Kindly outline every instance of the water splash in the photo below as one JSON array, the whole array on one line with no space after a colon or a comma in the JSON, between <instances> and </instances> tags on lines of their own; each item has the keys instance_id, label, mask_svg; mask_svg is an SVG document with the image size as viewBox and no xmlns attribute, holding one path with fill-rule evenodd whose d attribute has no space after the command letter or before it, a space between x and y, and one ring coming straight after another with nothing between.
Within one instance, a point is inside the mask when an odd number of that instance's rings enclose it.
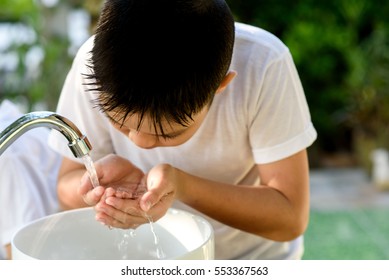
<instances>
[{"instance_id":1,"label":"water splash","mask_svg":"<svg viewBox=\"0 0 389 280\"><path fill-rule=\"evenodd\" d=\"M125 230L122 236L121 234L121 238L120 241L117 243L117 247L120 253L121 259L125 260L126 259L130 259L129 250L130 238L134 238L135 236L135 231L136 230L130 229L126 231Z\"/></svg>"},{"instance_id":2,"label":"water splash","mask_svg":"<svg viewBox=\"0 0 389 280\"><path fill-rule=\"evenodd\" d=\"M153 237L154 238L155 252L156 255L154 257L158 259L163 259L167 257L163 250L160 244L159 239L155 231L154 227L154 223L151 216L144 212L144 217L148 220ZM83 156L83 160L91 181L94 188L100 185L95 167L92 159L88 153L87 155ZM122 236L121 241L117 244L118 248L122 253L122 259L127 259L127 254L126 254L129 241L129 238L134 238L136 234L135 230L131 229ZM131 195L133 198L137 199L143 195L146 191L148 189L144 186L139 185L135 193ZM111 226L107 227L112 230ZM118 191L123 191L122 189Z\"/></svg>"},{"instance_id":3,"label":"water splash","mask_svg":"<svg viewBox=\"0 0 389 280\"><path fill-rule=\"evenodd\" d=\"M150 240L149 242L146 238L139 237L135 229L130 229L124 230L115 228L114 230L118 232L115 242L119 258L123 260L136 259L146 259L151 260L162 259L166 259L166 255L160 244L159 239L155 231L152 219L149 216L149 223L151 231L153 238L153 242ZM146 233L143 230L140 231L144 234ZM152 245L146 243L150 242Z\"/></svg>"}]
</instances>

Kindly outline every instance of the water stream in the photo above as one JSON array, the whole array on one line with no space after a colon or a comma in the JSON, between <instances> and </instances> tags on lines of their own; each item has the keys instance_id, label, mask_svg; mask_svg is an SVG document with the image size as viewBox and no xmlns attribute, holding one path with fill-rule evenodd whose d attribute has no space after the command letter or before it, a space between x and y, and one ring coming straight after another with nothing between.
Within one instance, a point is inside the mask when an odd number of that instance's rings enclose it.
<instances>
[{"instance_id":1,"label":"water stream","mask_svg":"<svg viewBox=\"0 0 389 280\"><path fill-rule=\"evenodd\" d=\"M95 167L92 158L88 155L86 155L82 157L84 164L87 170L91 181L94 188L98 186L99 186L99 182Z\"/></svg>"},{"instance_id":2,"label":"water stream","mask_svg":"<svg viewBox=\"0 0 389 280\"><path fill-rule=\"evenodd\" d=\"M84 164L86 168L93 186L93 188L99 186L99 182L96 170L92 159L88 154L83 157ZM160 245L158 237L154 229L153 222L152 218L146 213L144 213L145 218L147 218L150 225L150 229L153 235L154 240L155 250L152 255L156 254L154 257L158 259L162 259L166 257L166 256ZM133 229L129 229L128 232L124 233L121 240L118 244L119 250L123 253L122 258L126 260L126 251L132 248L127 248L128 243L127 239L135 236L135 232Z\"/></svg>"},{"instance_id":3,"label":"water stream","mask_svg":"<svg viewBox=\"0 0 389 280\"><path fill-rule=\"evenodd\" d=\"M152 218L148 215L145 212L145 215L149 222L151 231L153 235L154 239L154 243L156 250L156 258L159 259L163 259L167 256L166 255L163 250L160 244L159 239L155 231Z\"/></svg>"}]
</instances>

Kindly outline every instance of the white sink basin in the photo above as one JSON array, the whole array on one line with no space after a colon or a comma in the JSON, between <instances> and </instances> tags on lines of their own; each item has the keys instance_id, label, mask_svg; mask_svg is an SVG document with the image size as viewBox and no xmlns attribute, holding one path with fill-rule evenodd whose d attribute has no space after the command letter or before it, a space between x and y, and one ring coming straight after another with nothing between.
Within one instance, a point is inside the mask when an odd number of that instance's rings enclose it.
<instances>
[{"instance_id":1,"label":"white sink basin","mask_svg":"<svg viewBox=\"0 0 389 280\"><path fill-rule=\"evenodd\" d=\"M12 241L12 259L40 259L47 260L52 259L59 260L100 259L181 259L214 259L214 234L211 225L203 218L181 210L171 208L164 217L153 224L154 231L158 239L158 245L156 245L150 224L144 224L131 233L131 230L111 229L94 220L95 213L92 207L61 212L35 221L21 228L15 235ZM160 257L161 251L164 256Z\"/></svg>"}]
</instances>

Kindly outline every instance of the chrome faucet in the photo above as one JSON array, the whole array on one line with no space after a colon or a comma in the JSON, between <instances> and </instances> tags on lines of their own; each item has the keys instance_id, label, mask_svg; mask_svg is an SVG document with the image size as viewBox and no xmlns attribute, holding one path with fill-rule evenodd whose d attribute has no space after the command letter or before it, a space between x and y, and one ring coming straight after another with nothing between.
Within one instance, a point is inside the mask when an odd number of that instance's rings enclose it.
<instances>
[{"instance_id":1,"label":"chrome faucet","mask_svg":"<svg viewBox=\"0 0 389 280\"><path fill-rule=\"evenodd\" d=\"M32 112L24 115L11 124L0 133L0 155L20 136L27 131L36 127L48 127L56 130L63 134L68 141L68 145L74 156L80 158L88 154L92 148L88 140L71 121L66 118L52 112L44 111L40 111L38 112Z\"/></svg>"}]
</instances>

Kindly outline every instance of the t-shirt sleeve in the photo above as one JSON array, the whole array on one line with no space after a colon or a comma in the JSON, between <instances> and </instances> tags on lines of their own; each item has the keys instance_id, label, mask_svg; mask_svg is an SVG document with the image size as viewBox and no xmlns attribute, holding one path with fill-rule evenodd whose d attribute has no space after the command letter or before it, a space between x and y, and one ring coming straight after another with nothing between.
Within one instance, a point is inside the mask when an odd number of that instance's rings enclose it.
<instances>
[{"instance_id":1,"label":"t-shirt sleeve","mask_svg":"<svg viewBox=\"0 0 389 280\"><path fill-rule=\"evenodd\" d=\"M310 113L301 83L295 66L289 51L286 51L271 63L268 66L264 74L263 82L259 88L256 97L250 102L249 109L250 120L249 129L249 135L255 161L260 164L276 161L292 155L306 148L312 144L317 136L316 132L311 121Z\"/></svg>"}]
</instances>

